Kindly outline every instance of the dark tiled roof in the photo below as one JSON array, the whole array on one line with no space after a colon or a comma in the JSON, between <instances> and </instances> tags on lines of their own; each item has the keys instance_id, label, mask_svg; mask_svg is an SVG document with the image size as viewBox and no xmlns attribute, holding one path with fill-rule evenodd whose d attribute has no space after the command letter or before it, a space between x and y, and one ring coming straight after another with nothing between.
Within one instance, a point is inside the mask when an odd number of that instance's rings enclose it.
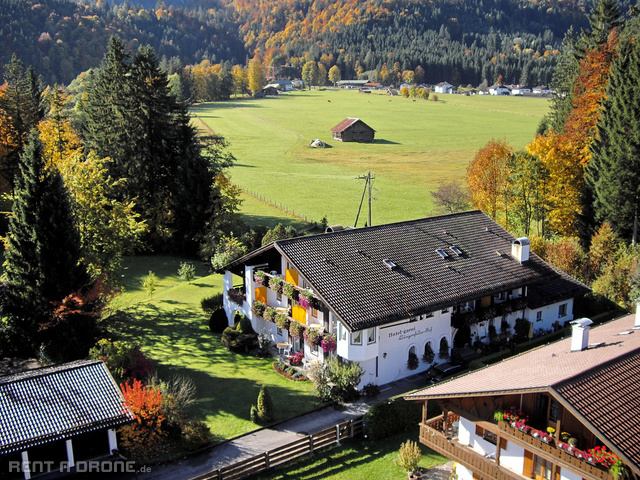
<instances>
[{"instance_id":1,"label":"dark tiled roof","mask_svg":"<svg viewBox=\"0 0 640 480\"><path fill-rule=\"evenodd\" d=\"M130 412L124 405L124 400L118 387L102 361L78 361L65 364L36 369L0 378L0 455L29 448L33 446L67 438L101 428L111 428L128 422L133 418Z\"/></svg>"},{"instance_id":2,"label":"dark tiled roof","mask_svg":"<svg viewBox=\"0 0 640 480\"><path fill-rule=\"evenodd\" d=\"M298 270L315 292L352 331L371 327L506 290L527 285L531 293L538 289L559 291L568 298L585 293L589 289L581 283L547 264L533 253L530 260L521 264L510 255L513 237L479 210L463 213L279 241L274 245ZM391 271L383 262L386 258L398 266ZM455 244L464 254L457 256L449 248ZM449 256L444 259L436 253L436 249L443 249ZM244 263L246 257L233 263Z\"/></svg>"},{"instance_id":3,"label":"dark tiled roof","mask_svg":"<svg viewBox=\"0 0 640 480\"><path fill-rule=\"evenodd\" d=\"M640 469L640 380L640 348L634 352L595 368L585 374L566 380L556 387L556 391L584 418L600 432L598 436L609 441L635 463L636 469ZM640 331L634 333L640 336Z\"/></svg>"},{"instance_id":4,"label":"dark tiled roof","mask_svg":"<svg viewBox=\"0 0 640 480\"><path fill-rule=\"evenodd\" d=\"M360 118L347 117L341 122L337 125L332 128L331 132L339 133L344 131L353 125L358 122L362 122L365 126L366 124L359 119ZM367 127L372 128L368 126L368 124Z\"/></svg>"},{"instance_id":5,"label":"dark tiled roof","mask_svg":"<svg viewBox=\"0 0 640 480\"><path fill-rule=\"evenodd\" d=\"M640 399L640 331L633 329L635 316L628 316L591 329L589 333L589 344L599 346L576 352L571 352L571 337L530 351L496 364L412 394L407 399L419 400L485 396L530 392L548 392L556 397L587 425L610 447L625 457L625 463L633 465L636 472L640 474Z\"/></svg>"}]
</instances>

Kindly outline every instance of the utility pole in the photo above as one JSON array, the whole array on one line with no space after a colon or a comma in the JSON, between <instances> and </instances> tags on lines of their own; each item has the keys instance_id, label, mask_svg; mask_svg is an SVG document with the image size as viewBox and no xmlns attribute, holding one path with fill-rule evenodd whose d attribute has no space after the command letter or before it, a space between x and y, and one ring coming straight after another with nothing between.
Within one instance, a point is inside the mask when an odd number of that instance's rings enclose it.
<instances>
[{"instance_id":1,"label":"utility pole","mask_svg":"<svg viewBox=\"0 0 640 480\"><path fill-rule=\"evenodd\" d=\"M362 175L355 178L361 180L365 180L365 184L359 208L354 225L356 228L364 198L368 189L368 222L367 226L372 226L372 181L376 176L369 171L366 175Z\"/></svg>"}]
</instances>

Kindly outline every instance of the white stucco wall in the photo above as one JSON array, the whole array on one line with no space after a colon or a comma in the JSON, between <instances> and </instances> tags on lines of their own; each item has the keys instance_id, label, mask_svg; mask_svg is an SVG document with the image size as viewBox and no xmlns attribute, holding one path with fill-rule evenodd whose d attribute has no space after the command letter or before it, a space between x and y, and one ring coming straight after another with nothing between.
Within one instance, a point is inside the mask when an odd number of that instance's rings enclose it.
<instances>
[{"instance_id":1,"label":"white stucco wall","mask_svg":"<svg viewBox=\"0 0 640 480\"><path fill-rule=\"evenodd\" d=\"M563 480L581 480L582 476L568 470L564 468L560 468L560 479Z\"/></svg>"},{"instance_id":2,"label":"white stucco wall","mask_svg":"<svg viewBox=\"0 0 640 480\"><path fill-rule=\"evenodd\" d=\"M458 435L458 439L459 443L465 445L470 446L472 443L472 435L475 435L475 424L471 421L461 416L459 422Z\"/></svg>"},{"instance_id":3,"label":"white stucco wall","mask_svg":"<svg viewBox=\"0 0 640 480\"><path fill-rule=\"evenodd\" d=\"M500 454L500 464L504 467L509 469L515 473L522 474L524 465L524 448L519 446L512 442L507 442L507 448L502 450Z\"/></svg>"},{"instance_id":4,"label":"white stucco wall","mask_svg":"<svg viewBox=\"0 0 640 480\"><path fill-rule=\"evenodd\" d=\"M455 472L458 476L458 480L473 480L473 476L472 472L462 465L456 462L455 467Z\"/></svg>"}]
</instances>

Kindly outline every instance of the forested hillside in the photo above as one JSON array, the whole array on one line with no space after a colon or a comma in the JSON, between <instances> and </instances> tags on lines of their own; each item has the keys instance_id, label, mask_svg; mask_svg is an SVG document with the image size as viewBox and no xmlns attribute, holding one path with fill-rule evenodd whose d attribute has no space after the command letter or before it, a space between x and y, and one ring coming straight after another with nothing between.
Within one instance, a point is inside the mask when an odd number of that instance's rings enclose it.
<instances>
[{"instance_id":1,"label":"forested hillside","mask_svg":"<svg viewBox=\"0 0 640 480\"><path fill-rule=\"evenodd\" d=\"M132 51L140 45L150 44L161 58L178 60L181 65L197 64L206 59L213 64L225 61L243 66L258 53L263 65L275 65L277 75L300 76L302 65L310 60L323 62L327 69L338 64L342 78L363 77L390 82L395 79L389 72L400 72L422 66L424 81L434 83L445 80L457 84L493 83L500 75L506 83L544 84L550 82L563 36L571 25L578 31L587 24L582 0L534 2L530 0L435 0L427 2L412 0L191 0L143 1L138 2L94 0L0 0L0 63L7 63L14 52L26 64L31 64L47 83L68 83L81 72L98 65L110 36L118 35Z\"/></svg>"}]
</instances>

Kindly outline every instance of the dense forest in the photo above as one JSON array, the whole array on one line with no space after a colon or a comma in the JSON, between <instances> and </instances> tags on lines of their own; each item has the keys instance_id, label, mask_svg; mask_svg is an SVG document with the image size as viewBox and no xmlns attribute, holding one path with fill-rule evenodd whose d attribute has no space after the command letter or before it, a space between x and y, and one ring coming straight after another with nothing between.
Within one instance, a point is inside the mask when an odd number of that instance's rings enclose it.
<instances>
[{"instance_id":1,"label":"dense forest","mask_svg":"<svg viewBox=\"0 0 640 480\"><path fill-rule=\"evenodd\" d=\"M435 83L446 80L455 84L494 83L500 76L505 83L548 84L551 80L565 32L572 26L576 32L587 26L585 11L589 7L578 1L482 0L436 0L429 2L410 0L265 0L170 0L164 1L46 0L0 0L0 63L7 63L14 52L25 64L32 65L48 84L68 84L83 71L98 67L109 38L116 34L132 52L142 45L152 45L160 59L184 66L207 62L247 65L249 58L257 57L263 66L274 66L277 76L300 77L303 64L309 61L322 62L327 70L337 64L343 79L360 77L392 83L395 78L385 72L414 70L420 65L424 82Z\"/></svg>"}]
</instances>

